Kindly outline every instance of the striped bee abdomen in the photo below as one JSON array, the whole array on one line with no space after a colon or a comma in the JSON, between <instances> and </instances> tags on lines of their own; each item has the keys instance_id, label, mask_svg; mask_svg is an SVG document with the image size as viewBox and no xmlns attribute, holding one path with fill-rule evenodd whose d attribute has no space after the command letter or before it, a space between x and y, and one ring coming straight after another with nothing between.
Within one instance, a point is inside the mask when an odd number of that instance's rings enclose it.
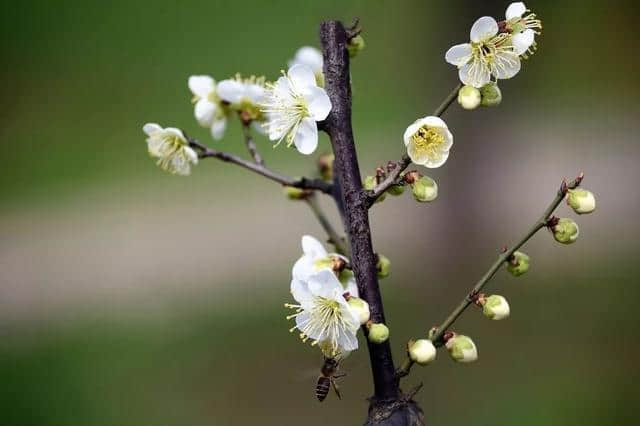
<instances>
[{"instance_id":1,"label":"striped bee abdomen","mask_svg":"<svg viewBox=\"0 0 640 426\"><path fill-rule=\"evenodd\" d=\"M316 396L319 401L323 401L327 396L329 392L330 386L330 377L320 376L317 381L316 388Z\"/></svg>"}]
</instances>

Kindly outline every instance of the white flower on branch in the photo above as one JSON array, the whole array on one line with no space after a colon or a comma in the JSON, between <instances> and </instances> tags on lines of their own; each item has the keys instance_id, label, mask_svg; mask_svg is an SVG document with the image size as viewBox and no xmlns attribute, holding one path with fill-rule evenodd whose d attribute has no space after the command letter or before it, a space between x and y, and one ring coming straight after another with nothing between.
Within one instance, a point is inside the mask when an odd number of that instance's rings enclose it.
<instances>
[{"instance_id":1,"label":"white flower on branch","mask_svg":"<svg viewBox=\"0 0 640 426\"><path fill-rule=\"evenodd\" d=\"M289 61L288 65L291 67L295 65L303 65L309 67L315 75L318 86L322 87L324 86L323 63L323 57L321 52L316 48L308 46L304 46L297 50L293 59Z\"/></svg>"},{"instance_id":2,"label":"white flower on branch","mask_svg":"<svg viewBox=\"0 0 640 426\"><path fill-rule=\"evenodd\" d=\"M514 2L509 5L506 11L506 29L511 35L511 40L515 53L519 55L525 55L527 52L531 54L535 51L535 35L541 33L538 31L534 29L542 29L542 22L536 16L533 12L523 16L526 12L530 12L523 2Z\"/></svg>"},{"instance_id":3,"label":"white flower on branch","mask_svg":"<svg viewBox=\"0 0 640 426\"><path fill-rule=\"evenodd\" d=\"M334 356L358 349L357 332L360 326L360 320L358 316L350 306L344 296L345 292L342 285L334 273L329 270L322 270L305 281L293 279L291 285L291 294L298 304L285 304L285 307L297 310L294 314L288 316L287 319L295 319L296 324L290 331L299 330L302 341L312 340L312 345L319 344L326 356Z\"/></svg>"},{"instance_id":4,"label":"white flower on branch","mask_svg":"<svg viewBox=\"0 0 640 426\"><path fill-rule=\"evenodd\" d=\"M216 90L216 82L212 77L204 75L195 75L188 78L188 86L193 94L193 101L195 104L194 115L200 126L210 128L211 134L214 139L218 140L222 138L226 129L228 111L221 101Z\"/></svg>"},{"instance_id":5,"label":"white flower on branch","mask_svg":"<svg viewBox=\"0 0 640 426\"><path fill-rule=\"evenodd\" d=\"M229 104L230 109L237 111L245 122L251 122L254 129L264 134L264 130L261 124L264 120L264 116L261 110L260 106L264 101L266 93L266 83L264 77L258 77L252 76L244 79L239 73L232 79L228 79L221 81L218 85L218 94L223 101Z\"/></svg>"},{"instance_id":6,"label":"white flower on branch","mask_svg":"<svg viewBox=\"0 0 640 426\"><path fill-rule=\"evenodd\" d=\"M190 174L191 166L198 163L198 158L197 154L188 144L188 142L180 129L170 127L164 128L157 124L153 123L148 123L143 126L143 130L147 135L148 152L153 157L157 158L157 164L163 169L171 173L185 176Z\"/></svg>"},{"instance_id":7,"label":"white flower on branch","mask_svg":"<svg viewBox=\"0 0 640 426\"><path fill-rule=\"evenodd\" d=\"M276 145L285 139L288 147L294 144L300 153L307 155L312 153L316 150L318 143L318 130L316 122L324 120L331 110L331 102L325 90L317 86L313 71L309 67L302 65L294 65L288 71L273 84L268 85L266 99L263 105L263 111L267 116L266 127L270 140L277 141Z\"/></svg>"},{"instance_id":8,"label":"white flower on branch","mask_svg":"<svg viewBox=\"0 0 640 426\"><path fill-rule=\"evenodd\" d=\"M318 240L311 236L304 235L301 242L303 254L295 263L292 270L292 279L307 282L311 276L323 270L329 270L334 272L344 286L344 292L349 293L353 297L359 297L356 283L351 272L343 268L345 264L341 264L342 268L337 268L341 262L348 262L347 258L341 255L334 253L328 253L324 246Z\"/></svg>"},{"instance_id":9,"label":"white flower on branch","mask_svg":"<svg viewBox=\"0 0 640 426\"><path fill-rule=\"evenodd\" d=\"M486 16L478 19L473 25L470 32L471 43L464 43L453 46L446 52L445 57L447 62L459 68L459 78L465 84L480 88L489 82L492 75L497 79L509 79L518 73L521 65L519 56L511 42L511 36L507 33L498 33L499 27L495 19L491 17Z\"/></svg>"},{"instance_id":10,"label":"white flower on branch","mask_svg":"<svg viewBox=\"0 0 640 426\"><path fill-rule=\"evenodd\" d=\"M417 120L406 129L403 139L407 149L407 153L413 163L430 168L436 168L441 166L447 160L450 149L453 143L453 136L444 121L438 117L433 116L429 116Z\"/></svg>"}]
</instances>

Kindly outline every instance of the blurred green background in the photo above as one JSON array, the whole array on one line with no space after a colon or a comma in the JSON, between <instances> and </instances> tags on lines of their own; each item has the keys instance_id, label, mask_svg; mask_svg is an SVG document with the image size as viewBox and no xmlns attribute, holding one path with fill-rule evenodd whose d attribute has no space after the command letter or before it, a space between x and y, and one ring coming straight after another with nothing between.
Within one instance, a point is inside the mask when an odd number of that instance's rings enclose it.
<instances>
[{"instance_id":1,"label":"blurred green background","mask_svg":"<svg viewBox=\"0 0 640 426\"><path fill-rule=\"evenodd\" d=\"M304 205L285 201L278 186L218 161L204 160L188 179L166 175L148 158L141 126L149 121L176 126L219 148L243 154L239 124L232 123L224 141L214 143L195 121L186 82L190 74L210 74L219 80L238 72L275 78L300 45L317 45L317 29L321 19L361 17L367 48L353 63L354 125L363 174L402 154L401 134L410 122L431 112L456 83L456 70L442 59L449 46L468 40L469 27L479 15L503 16L508 2L449 1L199 2L146 1L71 2L29 1L5 4L0 19L1 68L0 127L2 174L0 188L0 419L5 426L111 425L362 424L371 390L367 351L362 349L343 362L342 402L331 395L323 405L314 400L313 387L322 357L289 334L282 303L289 301L290 267L300 253L300 235L325 236ZM504 99L499 108L466 112L454 104L444 117L456 138L448 163L430 173L440 186L438 202L419 206L407 195L376 206L371 215L376 249L392 259L393 273L382 286L396 360L401 360L403 343L439 322L493 261L500 247L518 238L550 201L562 178L586 172L585 186L597 194L598 212L578 219L582 231L577 244L560 247L543 231L525 247L533 262L531 272L517 280L501 270L489 288L508 297L513 311L510 320L494 324L471 309L455 328L475 338L481 357L475 365L454 365L442 351L434 366L415 369L404 386L426 383L418 398L430 425L637 424L639 326L638 227L638 106L637 6L632 2L532 1L526 4L542 17L544 28L538 51L515 78L501 83ZM310 174L314 161L285 148L271 149L266 138L257 140L270 166L291 175ZM325 135L318 153L330 149ZM563 203L558 214L573 216Z\"/></svg>"}]
</instances>

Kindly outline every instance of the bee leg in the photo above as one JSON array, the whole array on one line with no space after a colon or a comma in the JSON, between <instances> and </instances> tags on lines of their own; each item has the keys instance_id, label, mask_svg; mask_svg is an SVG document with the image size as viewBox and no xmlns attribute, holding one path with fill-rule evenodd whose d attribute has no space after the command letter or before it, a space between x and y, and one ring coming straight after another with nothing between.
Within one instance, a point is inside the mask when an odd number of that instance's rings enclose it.
<instances>
[{"instance_id":1,"label":"bee leg","mask_svg":"<svg viewBox=\"0 0 640 426\"><path fill-rule=\"evenodd\" d=\"M341 395L339 389L339 388L335 380L331 380L331 383L336 394L339 399L341 399Z\"/></svg>"},{"instance_id":2,"label":"bee leg","mask_svg":"<svg viewBox=\"0 0 640 426\"><path fill-rule=\"evenodd\" d=\"M340 378L347 376L347 373L340 373L342 374L337 374L333 376L335 379Z\"/></svg>"}]
</instances>

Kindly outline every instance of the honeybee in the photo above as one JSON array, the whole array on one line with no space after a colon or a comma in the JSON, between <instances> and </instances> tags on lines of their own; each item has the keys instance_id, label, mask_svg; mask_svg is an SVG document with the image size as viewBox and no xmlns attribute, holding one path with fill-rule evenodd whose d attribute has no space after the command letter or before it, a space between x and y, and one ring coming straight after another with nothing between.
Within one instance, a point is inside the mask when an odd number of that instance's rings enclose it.
<instances>
[{"instance_id":1,"label":"honeybee","mask_svg":"<svg viewBox=\"0 0 640 426\"><path fill-rule=\"evenodd\" d=\"M315 392L317 399L321 402L325 400L329 392L330 387L332 386L338 398L341 399L341 395L335 379L346 376L346 374L336 374L339 363L339 358L325 357L324 362L321 368L321 373L317 380Z\"/></svg>"}]
</instances>

